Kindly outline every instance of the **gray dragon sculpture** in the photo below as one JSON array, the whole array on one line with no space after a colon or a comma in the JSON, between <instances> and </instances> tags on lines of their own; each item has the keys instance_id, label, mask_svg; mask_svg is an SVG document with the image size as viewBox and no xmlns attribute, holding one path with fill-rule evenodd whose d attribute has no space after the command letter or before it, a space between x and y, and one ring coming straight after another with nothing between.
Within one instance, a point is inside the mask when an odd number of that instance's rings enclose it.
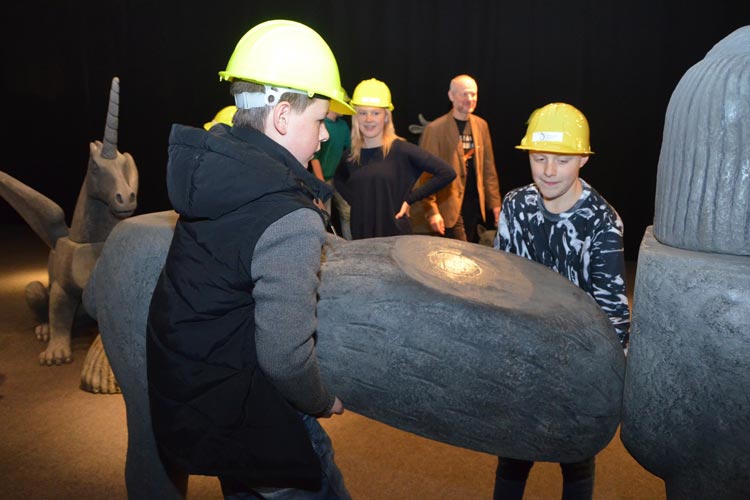
<instances>
[{"instance_id":1,"label":"gray dragon sculpture","mask_svg":"<svg viewBox=\"0 0 750 500\"><path fill-rule=\"evenodd\" d=\"M34 231L50 248L48 263L49 287L36 280L26 286L26 300L40 323L35 329L36 338L47 343L46 349L40 353L39 360L41 365L58 365L72 362L71 332L81 301L82 292L89 278L105 242L111 231L119 222L133 214L137 206L138 172L132 155L117 151L117 140L119 116L119 80L116 76L112 81L105 129L103 141L91 142L87 171L77 201L70 226L66 225L64 210L55 202L4 172L0 171L0 195L15 209ZM119 391L101 347L101 339L97 337L88 354L82 374L82 388L91 392L115 393Z\"/></svg>"}]
</instances>

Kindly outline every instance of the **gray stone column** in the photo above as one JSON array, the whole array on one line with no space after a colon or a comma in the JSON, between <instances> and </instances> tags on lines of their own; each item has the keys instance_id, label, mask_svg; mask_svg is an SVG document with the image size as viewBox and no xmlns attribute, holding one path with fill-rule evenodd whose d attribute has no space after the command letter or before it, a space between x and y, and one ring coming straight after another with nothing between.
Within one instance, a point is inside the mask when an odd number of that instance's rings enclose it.
<instances>
[{"instance_id":1,"label":"gray stone column","mask_svg":"<svg viewBox=\"0 0 750 500\"><path fill-rule=\"evenodd\" d=\"M641 465L666 481L668 499L747 499L750 492L750 257L691 251L664 245L655 240L650 227L644 236L639 255L632 331L626 371L621 438L627 449Z\"/></svg>"}]
</instances>

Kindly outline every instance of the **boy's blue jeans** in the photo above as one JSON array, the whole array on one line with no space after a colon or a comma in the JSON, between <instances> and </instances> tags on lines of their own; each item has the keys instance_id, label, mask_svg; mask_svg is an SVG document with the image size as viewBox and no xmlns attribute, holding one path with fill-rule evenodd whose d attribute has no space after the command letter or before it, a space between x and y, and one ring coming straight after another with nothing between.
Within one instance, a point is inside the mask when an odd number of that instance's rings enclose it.
<instances>
[{"instance_id":1,"label":"boy's blue jeans","mask_svg":"<svg viewBox=\"0 0 750 500\"><path fill-rule=\"evenodd\" d=\"M234 493L224 496L225 500L350 500L351 498L347 490L341 473L334 461L334 454L330 438L314 416L300 414L310 437L314 449L320 460L322 471L321 488L316 491L288 488L259 488L243 493Z\"/></svg>"}]
</instances>

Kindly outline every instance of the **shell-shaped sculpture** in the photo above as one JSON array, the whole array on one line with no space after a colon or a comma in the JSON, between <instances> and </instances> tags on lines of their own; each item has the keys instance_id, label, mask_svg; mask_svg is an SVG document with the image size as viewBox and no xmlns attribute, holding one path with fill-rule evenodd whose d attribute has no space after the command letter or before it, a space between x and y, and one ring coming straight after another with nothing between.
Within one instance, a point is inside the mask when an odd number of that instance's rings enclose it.
<instances>
[{"instance_id":1,"label":"shell-shaped sculpture","mask_svg":"<svg viewBox=\"0 0 750 500\"><path fill-rule=\"evenodd\" d=\"M737 30L715 45L703 59L687 71L676 87L667 109L658 171L655 204L654 235L661 244L689 250L750 256L750 117L750 25Z\"/></svg>"}]
</instances>

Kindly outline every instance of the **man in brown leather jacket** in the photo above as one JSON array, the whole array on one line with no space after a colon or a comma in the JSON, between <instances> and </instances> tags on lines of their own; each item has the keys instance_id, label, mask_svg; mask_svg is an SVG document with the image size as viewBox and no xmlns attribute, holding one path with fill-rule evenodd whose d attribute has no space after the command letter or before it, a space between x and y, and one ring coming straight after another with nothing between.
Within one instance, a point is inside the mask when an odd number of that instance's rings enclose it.
<instances>
[{"instance_id":1,"label":"man in brown leather jacket","mask_svg":"<svg viewBox=\"0 0 750 500\"><path fill-rule=\"evenodd\" d=\"M457 173L456 180L436 194L425 199L423 203L425 216L433 233L460 240L478 242L477 224L496 226L501 206L501 198L491 139L487 122L473 113L477 103L477 85L474 79L467 75L459 75L451 80L448 96L453 106L451 111L428 124L421 135L420 146L451 164ZM487 210L492 209L492 218L488 220Z\"/></svg>"}]
</instances>

